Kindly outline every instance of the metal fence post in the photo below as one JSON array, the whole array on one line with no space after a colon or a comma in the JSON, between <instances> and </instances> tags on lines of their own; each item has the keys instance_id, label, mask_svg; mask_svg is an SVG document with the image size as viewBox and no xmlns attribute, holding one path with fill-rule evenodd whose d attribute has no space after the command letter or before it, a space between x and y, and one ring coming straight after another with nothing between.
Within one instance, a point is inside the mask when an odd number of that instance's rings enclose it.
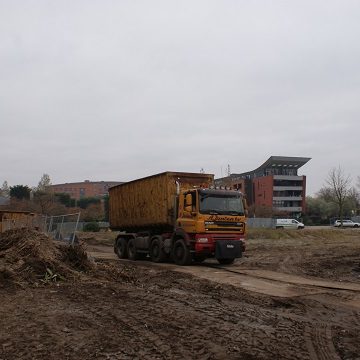
<instances>
[{"instance_id":1,"label":"metal fence post","mask_svg":"<svg viewBox=\"0 0 360 360\"><path fill-rule=\"evenodd\" d=\"M49 226L48 227L48 231L47 231L48 233L49 235L52 227L53 220L53 216L50 216Z\"/></svg>"},{"instance_id":2,"label":"metal fence post","mask_svg":"<svg viewBox=\"0 0 360 360\"><path fill-rule=\"evenodd\" d=\"M75 234L77 230L78 225L80 217L80 213L79 211L75 227L72 238L72 242L71 245L73 246L75 239Z\"/></svg>"},{"instance_id":3,"label":"metal fence post","mask_svg":"<svg viewBox=\"0 0 360 360\"><path fill-rule=\"evenodd\" d=\"M62 229L64 221L65 215L62 216L62 222L61 220L59 231L58 229L59 235L59 239L63 238L62 237Z\"/></svg>"}]
</instances>

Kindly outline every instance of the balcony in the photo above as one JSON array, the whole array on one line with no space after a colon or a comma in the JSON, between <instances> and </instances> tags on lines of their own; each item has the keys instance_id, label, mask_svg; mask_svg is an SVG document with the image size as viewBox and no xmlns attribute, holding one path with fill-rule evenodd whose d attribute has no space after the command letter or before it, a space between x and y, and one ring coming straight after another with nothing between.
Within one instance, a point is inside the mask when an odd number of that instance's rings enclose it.
<instances>
[{"instance_id":1,"label":"balcony","mask_svg":"<svg viewBox=\"0 0 360 360\"><path fill-rule=\"evenodd\" d=\"M288 212L302 212L302 207L273 207L273 209L275 209L279 211Z\"/></svg>"},{"instance_id":2,"label":"balcony","mask_svg":"<svg viewBox=\"0 0 360 360\"><path fill-rule=\"evenodd\" d=\"M292 181L290 180L297 181L303 181L303 176L287 175L274 175L273 178L275 180L288 180Z\"/></svg>"},{"instance_id":3,"label":"balcony","mask_svg":"<svg viewBox=\"0 0 360 360\"><path fill-rule=\"evenodd\" d=\"M301 196L291 196L275 197L274 195L273 200L274 201L302 201L303 199L303 197Z\"/></svg>"},{"instance_id":4,"label":"balcony","mask_svg":"<svg viewBox=\"0 0 360 360\"><path fill-rule=\"evenodd\" d=\"M301 186L274 186L273 189L273 191L292 191L297 190L302 191L303 189L303 187Z\"/></svg>"}]
</instances>

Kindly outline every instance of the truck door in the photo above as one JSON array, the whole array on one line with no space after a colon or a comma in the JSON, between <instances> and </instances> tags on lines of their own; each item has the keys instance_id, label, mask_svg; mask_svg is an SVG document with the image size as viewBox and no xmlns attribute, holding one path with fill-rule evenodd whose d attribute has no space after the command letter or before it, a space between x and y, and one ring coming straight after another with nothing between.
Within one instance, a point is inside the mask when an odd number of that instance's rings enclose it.
<instances>
[{"instance_id":1,"label":"truck door","mask_svg":"<svg viewBox=\"0 0 360 360\"><path fill-rule=\"evenodd\" d=\"M183 215L181 219L179 219L179 224L184 230L184 231L188 233L192 233L196 232L195 228L195 224L197 216L197 192L195 191L189 191L184 194Z\"/></svg>"}]
</instances>

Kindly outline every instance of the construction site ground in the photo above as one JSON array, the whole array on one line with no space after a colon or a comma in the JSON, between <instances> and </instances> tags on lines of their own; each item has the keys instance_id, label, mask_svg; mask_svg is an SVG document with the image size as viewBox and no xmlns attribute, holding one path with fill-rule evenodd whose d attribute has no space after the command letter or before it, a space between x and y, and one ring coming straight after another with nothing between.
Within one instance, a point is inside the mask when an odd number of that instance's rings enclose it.
<instances>
[{"instance_id":1,"label":"construction site ground","mask_svg":"<svg viewBox=\"0 0 360 360\"><path fill-rule=\"evenodd\" d=\"M246 253L231 266L219 266L214 259L182 268L170 263L155 264L149 261L131 261L118 259L112 249L116 234L109 232L79 234L80 241L85 244L86 252L68 250L62 245L53 246L41 233L32 232L25 235L13 234L0 236L0 359L273 359L317 359L321 360L344 359L360 359L360 229L345 230L329 228L297 230L253 230L249 232Z\"/></svg>"}]
</instances>

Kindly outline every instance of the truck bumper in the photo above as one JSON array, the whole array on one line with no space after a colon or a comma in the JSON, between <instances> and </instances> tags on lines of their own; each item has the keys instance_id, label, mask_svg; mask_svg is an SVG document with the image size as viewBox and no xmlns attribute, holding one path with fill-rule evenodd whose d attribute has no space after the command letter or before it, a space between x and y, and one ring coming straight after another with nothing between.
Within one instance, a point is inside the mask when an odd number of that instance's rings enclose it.
<instances>
[{"instance_id":1,"label":"truck bumper","mask_svg":"<svg viewBox=\"0 0 360 360\"><path fill-rule=\"evenodd\" d=\"M236 240L220 240L210 241L206 243L202 243L196 242L194 248L195 254L204 256L208 257L225 258L238 258L242 256L242 254L245 250L245 243L244 239L238 239Z\"/></svg>"}]
</instances>

